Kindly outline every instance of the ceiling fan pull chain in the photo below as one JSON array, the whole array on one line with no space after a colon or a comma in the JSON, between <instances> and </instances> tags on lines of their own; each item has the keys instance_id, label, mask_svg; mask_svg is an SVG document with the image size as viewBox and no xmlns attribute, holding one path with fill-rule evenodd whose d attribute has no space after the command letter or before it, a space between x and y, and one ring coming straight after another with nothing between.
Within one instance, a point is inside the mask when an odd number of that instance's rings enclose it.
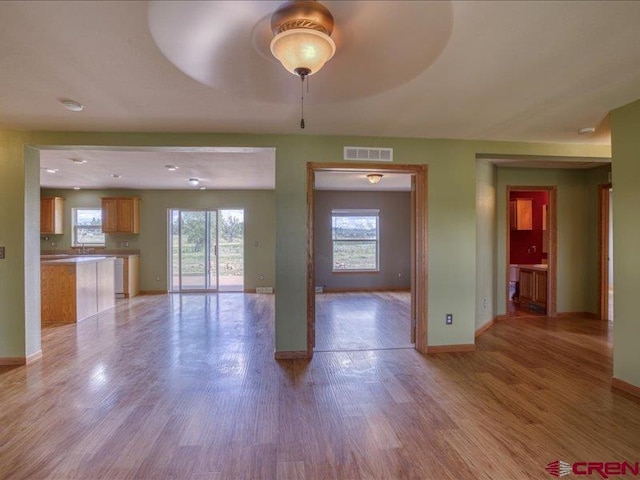
<instances>
[{"instance_id":1,"label":"ceiling fan pull chain","mask_svg":"<svg viewBox=\"0 0 640 480\"><path fill-rule=\"evenodd\" d=\"M301 89L301 115L300 128L303 129L305 128L304 115L304 86L305 76L301 74L301 82L302 80Z\"/></svg>"}]
</instances>

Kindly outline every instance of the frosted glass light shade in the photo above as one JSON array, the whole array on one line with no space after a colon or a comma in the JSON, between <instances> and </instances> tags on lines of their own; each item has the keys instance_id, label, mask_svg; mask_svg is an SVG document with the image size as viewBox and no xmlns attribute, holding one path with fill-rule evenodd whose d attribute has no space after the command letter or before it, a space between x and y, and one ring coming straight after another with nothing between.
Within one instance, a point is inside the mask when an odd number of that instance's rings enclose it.
<instances>
[{"instance_id":1,"label":"frosted glass light shade","mask_svg":"<svg viewBox=\"0 0 640 480\"><path fill-rule=\"evenodd\" d=\"M372 184L376 184L380 182L383 176L382 174L367 174L366 176L368 181Z\"/></svg>"},{"instance_id":2,"label":"frosted glass light shade","mask_svg":"<svg viewBox=\"0 0 640 480\"><path fill-rule=\"evenodd\" d=\"M275 36L272 40L270 46L272 54L281 62L285 69L296 75L295 69L301 68L310 70L311 74L315 73L320 70L325 63L332 58L335 52L336 48L334 41L327 35L319 31L305 28L297 28L284 31Z\"/></svg>"}]
</instances>

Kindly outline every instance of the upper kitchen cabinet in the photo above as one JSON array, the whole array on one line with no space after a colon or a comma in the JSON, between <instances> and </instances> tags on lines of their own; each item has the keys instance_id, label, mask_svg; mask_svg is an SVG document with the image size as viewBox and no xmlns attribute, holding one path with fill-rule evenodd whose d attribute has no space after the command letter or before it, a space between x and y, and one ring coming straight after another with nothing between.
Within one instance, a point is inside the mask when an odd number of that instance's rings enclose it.
<instances>
[{"instance_id":1,"label":"upper kitchen cabinet","mask_svg":"<svg viewBox=\"0 0 640 480\"><path fill-rule=\"evenodd\" d=\"M509 201L510 213L510 218L511 230L533 230L533 200L530 198L519 198Z\"/></svg>"},{"instance_id":2,"label":"upper kitchen cabinet","mask_svg":"<svg viewBox=\"0 0 640 480\"><path fill-rule=\"evenodd\" d=\"M109 197L107 198L102 198L102 231L105 233L116 233L139 234L139 203L140 199L135 197Z\"/></svg>"},{"instance_id":3,"label":"upper kitchen cabinet","mask_svg":"<svg viewBox=\"0 0 640 480\"><path fill-rule=\"evenodd\" d=\"M40 230L42 234L63 234L63 223L64 199L60 197L49 197L45 198L41 198L40 217L41 226Z\"/></svg>"}]
</instances>

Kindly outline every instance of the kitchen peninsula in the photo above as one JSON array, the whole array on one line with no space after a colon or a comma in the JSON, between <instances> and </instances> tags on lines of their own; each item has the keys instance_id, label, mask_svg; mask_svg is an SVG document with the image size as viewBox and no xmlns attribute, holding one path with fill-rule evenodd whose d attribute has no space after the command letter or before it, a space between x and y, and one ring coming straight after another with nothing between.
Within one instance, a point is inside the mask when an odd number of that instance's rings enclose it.
<instances>
[{"instance_id":1,"label":"kitchen peninsula","mask_svg":"<svg viewBox=\"0 0 640 480\"><path fill-rule=\"evenodd\" d=\"M42 259L41 264L41 316L43 325L73 323L80 321L114 307L115 301L114 281L115 267L113 257L93 257L76 257L51 259Z\"/></svg>"}]
</instances>

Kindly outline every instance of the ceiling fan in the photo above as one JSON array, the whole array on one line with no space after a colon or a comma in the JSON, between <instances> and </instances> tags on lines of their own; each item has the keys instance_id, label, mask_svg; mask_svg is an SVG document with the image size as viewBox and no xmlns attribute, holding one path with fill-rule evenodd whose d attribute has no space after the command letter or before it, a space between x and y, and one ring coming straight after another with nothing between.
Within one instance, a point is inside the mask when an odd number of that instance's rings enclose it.
<instances>
[{"instance_id":1,"label":"ceiling fan","mask_svg":"<svg viewBox=\"0 0 640 480\"><path fill-rule=\"evenodd\" d=\"M352 101L398 87L424 72L438 57L446 45L452 30L453 16L451 2L383 1L327 1L303 0L281 1L176 1L148 2L148 22L151 35L164 56L180 70L199 82L227 95L263 102L292 104L300 101L300 95L292 85L292 72L303 78L313 75L313 90L307 101L312 104ZM290 61L290 41L299 33L315 41L324 54L319 64L294 66Z\"/></svg>"}]
</instances>

